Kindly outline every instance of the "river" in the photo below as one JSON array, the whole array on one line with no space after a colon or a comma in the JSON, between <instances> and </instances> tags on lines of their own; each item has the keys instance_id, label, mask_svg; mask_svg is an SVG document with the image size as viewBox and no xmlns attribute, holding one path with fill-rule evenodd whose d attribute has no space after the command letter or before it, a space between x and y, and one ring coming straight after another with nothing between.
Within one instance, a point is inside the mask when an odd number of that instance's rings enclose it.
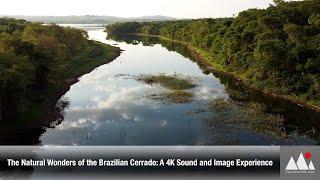
<instances>
[{"instance_id":1,"label":"river","mask_svg":"<svg viewBox=\"0 0 320 180\"><path fill-rule=\"evenodd\" d=\"M247 93L247 101L262 102L267 108L266 113L279 117L284 121L277 126L280 130L275 130L271 128L266 132L259 123L251 123L246 128L247 122L241 122L242 116L236 116L225 121L219 119L229 115L235 106L232 105L231 111L222 116L217 116L218 112L210 110L213 99L233 99L235 86L230 79L209 73L205 73L201 68L188 54L183 46L172 42L158 42L154 40L149 40L129 37L122 40L116 39L108 39L103 27L93 26L77 26L87 31L90 39L117 46L124 50L119 57L110 63L101 66L79 78L79 82L71 86L70 90L59 101L66 101L69 105L63 111L63 118L50 127L46 127L40 135L32 138L38 138L39 144L44 145L251 145L300 144L310 145L319 143L319 123L314 121L319 117L293 105L283 104L275 100L260 97ZM137 80L137 76L155 74L175 75L192 79L197 86L189 91L194 94L194 98L191 102L181 103L166 103L150 98L151 95L164 93L166 89L158 85L149 85ZM249 111L251 106L241 105ZM237 89L237 93L245 93ZM269 114L263 116L269 118ZM261 122L267 125L269 122Z\"/></svg>"}]
</instances>

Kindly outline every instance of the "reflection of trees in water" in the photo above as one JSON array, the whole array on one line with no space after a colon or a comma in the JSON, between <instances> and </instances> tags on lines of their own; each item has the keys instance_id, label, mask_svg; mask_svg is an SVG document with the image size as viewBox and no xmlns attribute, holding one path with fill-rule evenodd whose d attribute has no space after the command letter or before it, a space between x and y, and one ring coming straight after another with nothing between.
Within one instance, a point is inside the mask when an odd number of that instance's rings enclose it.
<instances>
[{"instance_id":1,"label":"reflection of trees in water","mask_svg":"<svg viewBox=\"0 0 320 180\"><path fill-rule=\"evenodd\" d=\"M11 146L9 147L4 147L0 148L0 155L1 153L0 162L0 179L27 179L32 178L32 175L37 167L29 166L21 166L21 164L18 166L8 166L7 158L8 159L13 159L18 160L21 162L20 160L24 159L29 160L31 159L36 161L37 160L43 160L42 156L41 158L41 153L39 153L42 148L38 146L27 146L19 147L15 146Z\"/></svg>"},{"instance_id":2,"label":"reflection of trees in water","mask_svg":"<svg viewBox=\"0 0 320 180\"><path fill-rule=\"evenodd\" d=\"M0 163L0 172L1 170L0 177L1 177L5 179L26 179L30 178L33 173L34 169L32 166L28 166L20 167L22 166L14 167L8 167L7 164L7 160L6 156L2 154L1 160ZM18 157L16 157L8 156L8 158L21 159ZM30 158L32 158L35 157L31 155L27 157ZM22 158L24 157L20 157Z\"/></svg>"},{"instance_id":3,"label":"reflection of trees in water","mask_svg":"<svg viewBox=\"0 0 320 180\"><path fill-rule=\"evenodd\" d=\"M284 126L284 118L280 115L272 114L266 112L266 106L260 103L253 102L247 103L234 101L230 99L227 100L222 98L217 98L212 101L210 108L213 112L213 118L208 121L211 125L216 127L222 125L236 128L240 127L244 128L248 128L262 135L267 135L285 138L288 138Z\"/></svg>"},{"instance_id":4,"label":"reflection of trees in water","mask_svg":"<svg viewBox=\"0 0 320 180\"><path fill-rule=\"evenodd\" d=\"M265 112L271 114L280 115L284 118L283 127L287 135L294 133L296 133L302 136L307 136L315 139L319 144L320 140L320 135L319 133L320 129L320 125L318 121L320 118L319 114L307 109L305 109L297 105L292 104L273 97L271 97L260 92L250 89L245 88L242 83L233 80L227 77L223 76L217 76L224 85L231 99L236 102L244 103L249 104L254 102L261 103L265 108Z\"/></svg>"},{"instance_id":5,"label":"reflection of trees in water","mask_svg":"<svg viewBox=\"0 0 320 180\"><path fill-rule=\"evenodd\" d=\"M53 112L52 116L54 121L51 121L50 127L53 127L58 125L61 124L64 119L65 112L64 110L70 106L70 100L66 98L63 98L59 100L56 105Z\"/></svg>"},{"instance_id":6,"label":"reflection of trees in water","mask_svg":"<svg viewBox=\"0 0 320 180\"><path fill-rule=\"evenodd\" d=\"M33 120L35 121L30 123L26 128L25 126L19 127L19 122L11 122L2 124L0 131L0 145L36 145L42 144L39 139L41 135L45 132L45 127L53 127L61 123L64 119L64 114L65 114L64 110L70 105L70 100L63 98L58 101L54 107L48 109L48 113L40 120ZM21 121L24 119L20 120Z\"/></svg>"},{"instance_id":7,"label":"reflection of trees in water","mask_svg":"<svg viewBox=\"0 0 320 180\"><path fill-rule=\"evenodd\" d=\"M222 73L216 72L215 71L214 76L218 78L224 86L229 95L232 100L237 101L243 103L250 103L254 102L261 103L266 107L266 113L269 113L283 116L284 120L283 125L286 133L288 134L296 132L300 135L305 135L314 139L318 142L320 142L320 124L318 121L320 118L320 114L303 108L297 105L292 104L284 101L264 94L246 87L240 82ZM176 52L198 64L205 74L209 73L203 64L201 64L187 46L181 43L165 40L155 37L141 36L135 35L121 34L111 36L108 38L121 42L125 42L129 44L135 44L135 45L140 43L145 46L152 46L156 44L160 44L168 50Z\"/></svg>"},{"instance_id":8,"label":"reflection of trees in water","mask_svg":"<svg viewBox=\"0 0 320 180\"><path fill-rule=\"evenodd\" d=\"M191 52L190 52L186 46L180 43L175 42L161 39L157 37L139 36L140 35L128 34L111 34L113 35L108 35L108 38L119 42L124 42L130 44L136 45L140 43L144 46L152 46L157 44L161 44L164 47L169 51L172 51L177 52L186 58L188 58L194 61L194 59Z\"/></svg>"}]
</instances>

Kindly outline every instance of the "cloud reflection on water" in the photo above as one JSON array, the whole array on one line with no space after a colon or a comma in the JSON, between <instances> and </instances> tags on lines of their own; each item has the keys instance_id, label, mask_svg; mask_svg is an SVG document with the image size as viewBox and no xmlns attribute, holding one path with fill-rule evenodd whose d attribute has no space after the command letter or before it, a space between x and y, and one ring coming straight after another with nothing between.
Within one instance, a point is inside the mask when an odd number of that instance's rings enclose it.
<instances>
[{"instance_id":1,"label":"cloud reflection on water","mask_svg":"<svg viewBox=\"0 0 320 180\"><path fill-rule=\"evenodd\" d=\"M196 144L199 142L209 143L212 131L196 115L191 116L187 113L201 108L201 102L209 99L213 97L227 96L223 86L218 79L211 75L204 75L197 65L181 55L175 52L170 52L165 48L159 45L155 45L151 47L144 46L140 44L136 45L131 45L123 43L118 43L121 48L126 51L117 59L109 64L101 66L90 73L81 77L79 82L71 87L70 91L64 96L69 98L71 103L69 108L65 110L65 117L63 122L52 129L48 129L41 137L42 144L71 145L69 144L86 145L121 145L125 144L132 145L163 145ZM148 95L165 91L157 86L150 86L135 80L132 76L143 74L150 74L152 73L183 74L197 79L198 88L191 89L196 96L195 101L189 104L169 104L156 103L145 97ZM88 35L98 38L106 37L102 30L95 30ZM121 74L127 74L132 77L122 77ZM106 42L103 38L99 40Z\"/></svg>"}]
</instances>

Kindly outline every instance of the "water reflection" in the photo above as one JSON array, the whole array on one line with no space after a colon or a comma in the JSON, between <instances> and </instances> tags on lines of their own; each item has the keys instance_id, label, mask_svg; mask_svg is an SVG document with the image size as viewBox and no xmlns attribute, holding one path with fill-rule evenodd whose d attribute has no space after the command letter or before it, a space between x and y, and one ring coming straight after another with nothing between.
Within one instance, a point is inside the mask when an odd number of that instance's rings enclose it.
<instances>
[{"instance_id":1,"label":"water reflection","mask_svg":"<svg viewBox=\"0 0 320 180\"><path fill-rule=\"evenodd\" d=\"M64 119L65 111L65 109L69 107L70 103L70 101L66 98L61 98L56 104L56 105L52 107L48 113L46 119L41 122L36 121L35 124L31 124L27 127L23 126L21 128L17 128L17 124L22 122L16 122L17 120L8 121L1 123L0 140L0 144L5 145L36 145L41 144L41 142L39 138L45 131L44 127L48 126L52 128L60 124L61 124Z\"/></svg>"},{"instance_id":2,"label":"water reflection","mask_svg":"<svg viewBox=\"0 0 320 180\"><path fill-rule=\"evenodd\" d=\"M251 89L246 87L240 82L227 76L223 73L215 72L214 76L218 77L221 82L225 87L225 89L231 99L242 102L249 102L247 103L256 102L261 103L267 107L267 112L274 114L278 114L284 117L284 128L287 135L294 135L306 137L307 136L313 138L318 144L320 141L320 124L319 122L320 118L320 114L313 111L305 109L297 105L292 104L279 99L274 98L257 91ZM130 35L120 34L122 35L113 35L108 38L113 39L118 41L132 44L136 44L140 42L147 46L152 46L156 44L160 44L166 48L170 51L174 51L195 62L200 66L203 71L203 73L208 74L206 66L198 62L196 57L190 51L186 46L182 44L153 37Z\"/></svg>"},{"instance_id":3,"label":"water reflection","mask_svg":"<svg viewBox=\"0 0 320 180\"><path fill-rule=\"evenodd\" d=\"M109 40L105 39L106 35L102 29L96 29L88 28L88 34L91 39L110 44L116 44L125 51L115 61L102 66L80 78L80 81L71 87L70 91L66 93L64 97L70 99L70 105L65 111L64 120L53 128L48 128L40 138L41 144L60 145L183 145L234 144L287 144L285 140L277 138L259 135L252 131L224 126L215 127L210 125L205 119L210 117L212 112L207 111L209 100L218 97L229 98L228 93L220 80L211 74L205 74L198 65L190 60L192 56L184 46L175 43L165 42L159 43L154 38L144 40L133 38ZM160 74L158 73L175 74L196 78L197 87L192 90L196 98L192 103L180 104L165 104L154 102L145 96L166 91L158 86L150 86L136 80L132 77L144 74ZM298 138L293 143L310 144L315 142Z\"/></svg>"}]
</instances>

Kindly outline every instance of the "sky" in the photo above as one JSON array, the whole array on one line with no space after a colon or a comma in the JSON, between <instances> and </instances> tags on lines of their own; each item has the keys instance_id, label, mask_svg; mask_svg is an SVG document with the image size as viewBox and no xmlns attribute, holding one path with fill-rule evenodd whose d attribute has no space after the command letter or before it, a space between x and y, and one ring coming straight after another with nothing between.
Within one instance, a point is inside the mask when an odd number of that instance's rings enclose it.
<instances>
[{"instance_id":1,"label":"sky","mask_svg":"<svg viewBox=\"0 0 320 180\"><path fill-rule=\"evenodd\" d=\"M81 15L106 15L122 17L134 17L154 15L163 15L178 18L184 18L223 17L231 17L244 10L251 8L264 8L268 7L272 0L1 0L0 13L2 15L44 15L48 16Z\"/></svg>"}]
</instances>

